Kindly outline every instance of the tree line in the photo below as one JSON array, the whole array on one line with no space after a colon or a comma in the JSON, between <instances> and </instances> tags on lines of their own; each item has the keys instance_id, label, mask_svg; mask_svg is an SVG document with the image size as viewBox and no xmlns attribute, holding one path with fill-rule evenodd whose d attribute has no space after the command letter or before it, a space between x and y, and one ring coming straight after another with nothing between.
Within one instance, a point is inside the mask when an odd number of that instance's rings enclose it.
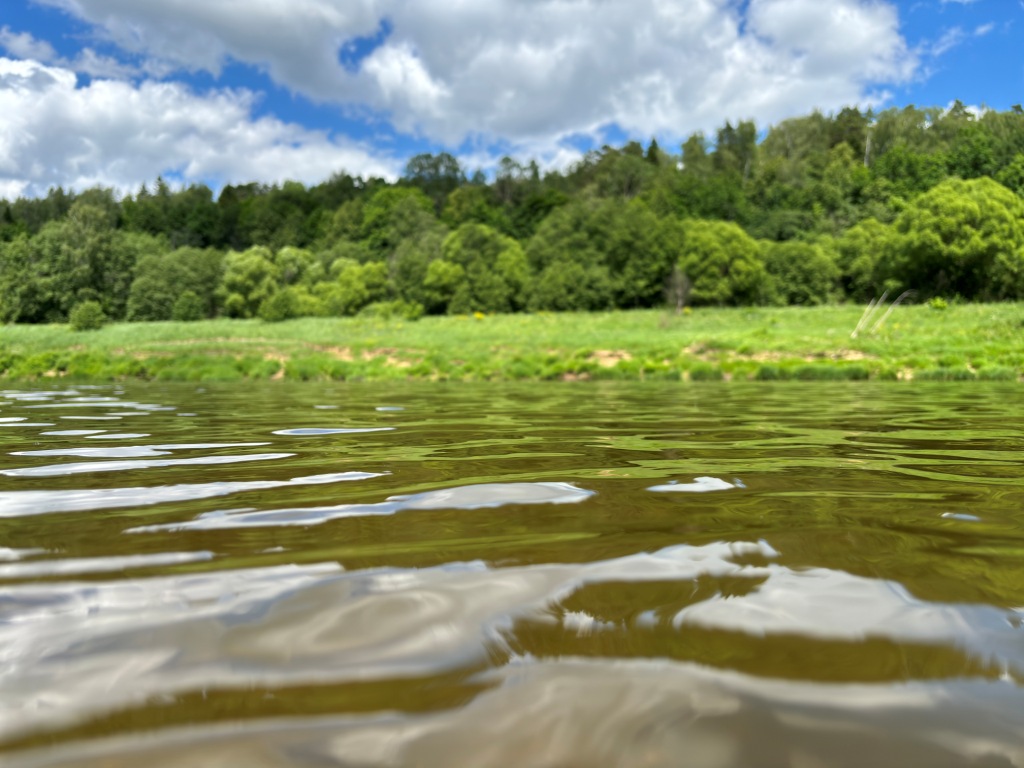
<instances>
[{"instance_id":1,"label":"tree line","mask_svg":"<svg viewBox=\"0 0 1024 768\"><path fill-rule=\"evenodd\" d=\"M753 122L727 123L712 136L694 133L674 152L637 142L591 151L569 169L542 173L537 165L504 158L491 178L464 170L448 153L417 155L396 183L339 173L315 187L299 184L226 186L217 197L203 184L174 189L162 180L122 198L101 187L75 193L53 188L46 197L0 201L0 322L64 322L78 304L97 301L108 318L134 320L196 319L219 316L277 319L308 315L398 314L588 310L676 305L815 304L845 300L865 301L888 292L990 301L1024 299L1024 109L976 113L957 102L950 109L893 108L876 114L852 108L789 119L760 132Z\"/></svg>"}]
</instances>

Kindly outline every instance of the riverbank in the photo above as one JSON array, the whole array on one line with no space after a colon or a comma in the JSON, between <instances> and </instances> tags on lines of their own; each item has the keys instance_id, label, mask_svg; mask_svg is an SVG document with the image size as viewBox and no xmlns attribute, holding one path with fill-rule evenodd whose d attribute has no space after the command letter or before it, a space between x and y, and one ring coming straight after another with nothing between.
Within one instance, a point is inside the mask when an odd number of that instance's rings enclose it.
<instances>
[{"instance_id":1,"label":"riverbank","mask_svg":"<svg viewBox=\"0 0 1024 768\"><path fill-rule=\"evenodd\" d=\"M877 312L852 336L865 311L863 306L760 308L700 308L678 315L654 310L599 313L429 317L414 321L367 318L306 318L278 323L225 319L195 322L119 323L94 331L73 332L67 325L11 325L0 328L0 376L10 380L63 378L102 381L137 378L194 381L251 379L468 380L649 379L696 380L959 379L1019 380L1024 372L1024 303L952 305L941 310L927 305L898 307L879 325L883 312Z\"/></svg>"}]
</instances>

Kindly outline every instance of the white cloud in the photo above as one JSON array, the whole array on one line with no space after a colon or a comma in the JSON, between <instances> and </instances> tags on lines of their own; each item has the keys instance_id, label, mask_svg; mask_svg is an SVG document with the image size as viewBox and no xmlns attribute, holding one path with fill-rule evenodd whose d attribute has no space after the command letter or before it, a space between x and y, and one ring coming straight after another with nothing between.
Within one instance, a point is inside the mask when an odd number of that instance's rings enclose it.
<instances>
[{"instance_id":1,"label":"white cloud","mask_svg":"<svg viewBox=\"0 0 1024 768\"><path fill-rule=\"evenodd\" d=\"M146 0L39 0L95 24L107 41L168 66L218 73L229 58L254 65L293 91L319 101L379 110L401 130L455 146L468 137L557 147L561 138L579 133L595 135L612 122L637 135L681 136L695 129L712 129L728 117L753 117L763 124L815 108L830 109L869 100L876 86L908 81L918 64L901 35L895 4L874 0L750 0L746 10L735 0L324 0ZM373 35L385 19L392 32L354 73L339 63L338 52L356 37Z\"/></svg>"},{"instance_id":2,"label":"white cloud","mask_svg":"<svg viewBox=\"0 0 1024 768\"><path fill-rule=\"evenodd\" d=\"M29 61L0 58L0 194L6 197L41 194L54 184L80 189L100 184L127 191L162 173L175 172L190 181L215 180L230 182L297 180L314 184L336 171L393 177L399 164L387 158L375 157L367 148L268 117L253 119L254 95L242 90L221 90L199 95L180 83L146 81L138 85L116 80L96 80L81 88L73 70Z\"/></svg>"},{"instance_id":3,"label":"white cloud","mask_svg":"<svg viewBox=\"0 0 1024 768\"><path fill-rule=\"evenodd\" d=\"M932 44L929 51L932 56L936 57L940 56L959 45L963 41L965 34L961 27L954 27L945 31L941 37L936 42Z\"/></svg>"},{"instance_id":4,"label":"white cloud","mask_svg":"<svg viewBox=\"0 0 1024 768\"><path fill-rule=\"evenodd\" d=\"M58 56L50 44L45 41L40 41L27 33L14 33L9 27L5 26L0 29L0 46L14 57L39 61L45 63L53 60Z\"/></svg>"}]
</instances>

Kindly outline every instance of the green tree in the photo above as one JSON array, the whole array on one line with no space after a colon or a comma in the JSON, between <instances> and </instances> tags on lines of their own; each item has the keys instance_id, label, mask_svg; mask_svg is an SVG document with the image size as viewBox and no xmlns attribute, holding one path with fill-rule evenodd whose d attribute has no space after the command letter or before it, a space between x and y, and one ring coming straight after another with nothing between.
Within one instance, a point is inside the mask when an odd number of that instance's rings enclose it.
<instances>
[{"instance_id":1,"label":"green tree","mask_svg":"<svg viewBox=\"0 0 1024 768\"><path fill-rule=\"evenodd\" d=\"M279 288L280 269L273 263L273 255L269 248L262 246L255 246L243 252L231 251L225 256L223 278L217 292L218 298L228 316L247 318L255 316L262 302L274 294Z\"/></svg>"},{"instance_id":2,"label":"green tree","mask_svg":"<svg viewBox=\"0 0 1024 768\"><path fill-rule=\"evenodd\" d=\"M416 237L408 237L399 244L389 263L391 281L398 296L405 301L426 307L429 302L425 294L424 284L429 266L433 261L442 258L442 247L448 232L442 228L430 230Z\"/></svg>"},{"instance_id":3,"label":"green tree","mask_svg":"<svg viewBox=\"0 0 1024 768\"><path fill-rule=\"evenodd\" d=\"M206 311L203 300L196 292L187 289L178 296L172 308L172 319L176 321L197 321L203 319Z\"/></svg>"},{"instance_id":4,"label":"green tree","mask_svg":"<svg viewBox=\"0 0 1024 768\"><path fill-rule=\"evenodd\" d=\"M178 319L175 315L175 308L181 296L189 292L199 302L197 316L181 319L196 319L213 316L216 310L217 289L222 279L225 256L216 250L185 247L169 252L160 251L146 254L139 259L136 268L136 276L130 288L127 306L127 319L137 321Z\"/></svg>"},{"instance_id":5,"label":"green tree","mask_svg":"<svg viewBox=\"0 0 1024 768\"><path fill-rule=\"evenodd\" d=\"M533 311L581 311L604 310L611 308L613 291L611 278L605 266L595 264L585 265L580 262L560 259L549 264L533 279L528 307Z\"/></svg>"},{"instance_id":6,"label":"green tree","mask_svg":"<svg viewBox=\"0 0 1024 768\"><path fill-rule=\"evenodd\" d=\"M1024 197L1024 154L1016 154L1009 164L1000 169L996 176L996 180L1014 192L1020 197Z\"/></svg>"},{"instance_id":7,"label":"green tree","mask_svg":"<svg viewBox=\"0 0 1024 768\"><path fill-rule=\"evenodd\" d=\"M616 306L625 308L654 306L662 301L666 283L682 247L682 228L674 217L658 218L642 200L634 200L624 207L618 206L607 212L609 219L608 237L604 245L605 260L613 281Z\"/></svg>"},{"instance_id":8,"label":"green tree","mask_svg":"<svg viewBox=\"0 0 1024 768\"><path fill-rule=\"evenodd\" d=\"M795 241L781 243L767 243L762 253L766 269L772 280L771 294L784 304L815 305L824 304L835 298L838 288L840 273L833 254L817 244Z\"/></svg>"},{"instance_id":9,"label":"green tree","mask_svg":"<svg viewBox=\"0 0 1024 768\"><path fill-rule=\"evenodd\" d=\"M25 322L65 322L71 308L82 301L99 300L106 315L114 319L123 319L136 261L143 252L163 247L151 237L115 230L113 214L105 208L77 201L62 220L49 222L32 238L18 238L4 246L0 272L0 291L4 294L3 311L7 319Z\"/></svg>"},{"instance_id":10,"label":"green tree","mask_svg":"<svg viewBox=\"0 0 1024 768\"><path fill-rule=\"evenodd\" d=\"M898 247L890 250L885 268L889 277L902 289L914 289L925 296L957 294L967 299L992 300L1024 298L1024 201L994 180L985 178L963 181L952 177L912 202L896 221L895 226L899 239Z\"/></svg>"},{"instance_id":11,"label":"green tree","mask_svg":"<svg viewBox=\"0 0 1024 768\"><path fill-rule=\"evenodd\" d=\"M445 151L435 155L428 153L418 154L407 162L403 178L407 183L420 189L434 201L435 209L439 213L444 205L446 199L452 191L466 183L465 175L457 159Z\"/></svg>"},{"instance_id":12,"label":"green tree","mask_svg":"<svg viewBox=\"0 0 1024 768\"><path fill-rule=\"evenodd\" d=\"M451 303L457 292L466 279L465 269L460 265L441 259L430 262L424 278L422 295L424 299L423 304L427 312L435 314L442 314L447 312Z\"/></svg>"},{"instance_id":13,"label":"green tree","mask_svg":"<svg viewBox=\"0 0 1024 768\"><path fill-rule=\"evenodd\" d=\"M525 307L526 298L523 292L529 277L529 266L519 242L483 224L467 223L447 236L441 248L444 260L463 267L465 278L452 300L451 312L506 312Z\"/></svg>"},{"instance_id":14,"label":"green tree","mask_svg":"<svg viewBox=\"0 0 1024 768\"><path fill-rule=\"evenodd\" d=\"M718 221L688 220L683 222L684 240L679 259L679 268L692 285L690 300L693 304L708 304L727 305L764 303L770 296L770 285L765 267L760 257L760 246L735 223Z\"/></svg>"},{"instance_id":15,"label":"green tree","mask_svg":"<svg viewBox=\"0 0 1024 768\"><path fill-rule=\"evenodd\" d=\"M359 231L359 237L373 253L384 259L395 250L402 240L437 226L433 202L418 188L386 187L378 190L367 200L362 210L362 219Z\"/></svg>"},{"instance_id":16,"label":"green tree","mask_svg":"<svg viewBox=\"0 0 1024 768\"><path fill-rule=\"evenodd\" d=\"M859 222L841 234L836 241L837 261L845 291L850 297L862 302L880 297L885 291L895 287L887 284L886 266L890 260L889 254L898 247L896 229L871 217Z\"/></svg>"},{"instance_id":17,"label":"green tree","mask_svg":"<svg viewBox=\"0 0 1024 768\"><path fill-rule=\"evenodd\" d=\"M69 322L73 330L77 331L98 330L106 324L107 318L100 303L94 300L86 300L75 305L69 313Z\"/></svg>"}]
</instances>

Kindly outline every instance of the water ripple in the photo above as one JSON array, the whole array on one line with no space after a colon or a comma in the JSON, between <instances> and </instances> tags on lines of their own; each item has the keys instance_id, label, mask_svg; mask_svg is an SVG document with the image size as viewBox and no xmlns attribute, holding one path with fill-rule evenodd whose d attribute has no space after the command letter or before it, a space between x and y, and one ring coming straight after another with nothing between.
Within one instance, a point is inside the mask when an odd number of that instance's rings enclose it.
<instances>
[{"instance_id":1,"label":"water ripple","mask_svg":"<svg viewBox=\"0 0 1024 768\"><path fill-rule=\"evenodd\" d=\"M182 459L105 461L101 462L83 462L3 470L0 474L11 477L47 477L99 472L121 471L162 467L194 465L222 465L238 463L276 460L295 456L291 453L265 453L240 456L213 456Z\"/></svg>"},{"instance_id":2,"label":"water ripple","mask_svg":"<svg viewBox=\"0 0 1024 768\"><path fill-rule=\"evenodd\" d=\"M204 499L258 490L353 481L382 477L384 473L344 472L292 478L284 481L222 481L198 484L184 484L150 487L133 487L67 490L22 491L0 492L0 518L20 517L59 512L72 512L126 507L147 506L166 503Z\"/></svg>"},{"instance_id":3,"label":"water ripple","mask_svg":"<svg viewBox=\"0 0 1024 768\"><path fill-rule=\"evenodd\" d=\"M206 513L192 521L134 528L131 532L149 532L163 530L185 530L277 526L310 526L341 518L390 515L407 510L474 509L496 507L513 504L559 504L578 503L594 495L593 491L582 489L569 483L553 482L509 483L481 484L429 491L417 494L392 496L383 502L366 504L347 504L330 506L267 510L231 510Z\"/></svg>"}]
</instances>

